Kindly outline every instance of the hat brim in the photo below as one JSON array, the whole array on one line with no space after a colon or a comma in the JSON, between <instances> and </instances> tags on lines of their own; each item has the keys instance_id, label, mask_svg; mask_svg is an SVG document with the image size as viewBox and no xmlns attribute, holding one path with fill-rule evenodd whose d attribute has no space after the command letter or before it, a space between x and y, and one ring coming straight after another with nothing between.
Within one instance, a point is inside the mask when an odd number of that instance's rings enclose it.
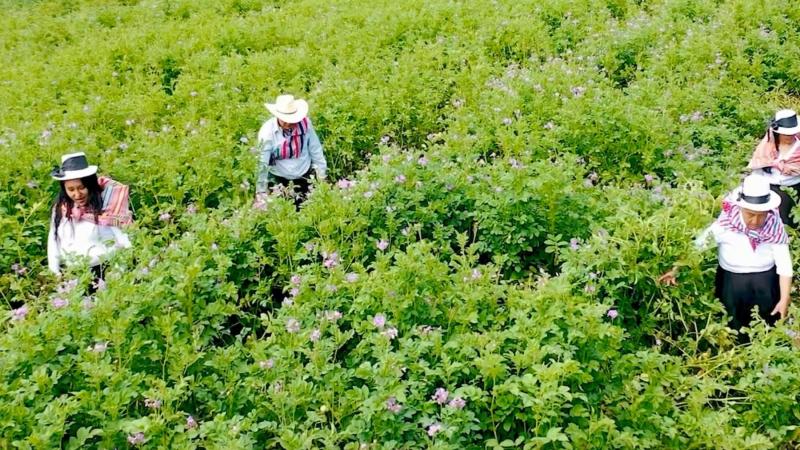
<instances>
[{"instance_id":1,"label":"hat brim","mask_svg":"<svg viewBox=\"0 0 800 450\"><path fill-rule=\"evenodd\" d=\"M297 109L294 113L290 114L283 113L277 110L277 104L265 103L265 106L271 114L284 122L292 124L299 122L307 116L308 110L308 104L305 100L299 99L294 101Z\"/></svg>"},{"instance_id":2,"label":"hat brim","mask_svg":"<svg viewBox=\"0 0 800 450\"><path fill-rule=\"evenodd\" d=\"M785 135L795 135L800 133L800 125L790 128L786 128L780 127L776 130L774 131L778 134Z\"/></svg>"},{"instance_id":3,"label":"hat brim","mask_svg":"<svg viewBox=\"0 0 800 450\"><path fill-rule=\"evenodd\" d=\"M60 177L53 175L52 178L59 181L66 181L70 180L79 179L96 174L99 167L95 165L91 165L84 169L73 171L65 171L63 176Z\"/></svg>"},{"instance_id":4,"label":"hat brim","mask_svg":"<svg viewBox=\"0 0 800 450\"><path fill-rule=\"evenodd\" d=\"M779 206L781 202L781 198L777 193L770 191L770 196L769 200L765 203L761 204L757 204L749 203L745 201L741 200L735 200L733 203L741 208L753 211L759 212L770 211L775 209ZM735 197L733 198L737 198L741 188L737 188L734 193Z\"/></svg>"}]
</instances>

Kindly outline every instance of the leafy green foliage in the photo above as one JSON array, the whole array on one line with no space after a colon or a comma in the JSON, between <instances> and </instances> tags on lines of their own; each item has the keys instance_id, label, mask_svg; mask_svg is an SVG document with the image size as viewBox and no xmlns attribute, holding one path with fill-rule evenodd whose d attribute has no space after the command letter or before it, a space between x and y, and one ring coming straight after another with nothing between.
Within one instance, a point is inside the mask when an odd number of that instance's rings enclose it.
<instances>
[{"instance_id":1,"label":"leafy green foliage","mask_svg":"<svg viewBox=\"0 0 800 450\"><path fill-rule=\"evenodd\" d=\"M769 115L778 107L798 107L797 9L774 10L765 0L583 0L472 2L173 1L11 1L0 21L3 64L0 68L0 184L0 448L497 448L771 448L798 444L798 324L786 321L770 329L756 321L747 344L739 344L712 293L713 256L693 249L690 237L714 218L717 197L733 186ZM131 186L136 223L131 232L135 248L119 252L109 264L105 289L88 295L89 271L77 268L58 281L46 272L44 240L55 186L47 174L61 153L84 149L104 172ZM256 131L268 114L261 105L283 91L307 98L330 164L330 182L318 184L299 212L281 195L271 196L265 210L252 207ZM654 280L677 262L681 267L678 287L666 289Z\"/></svg>"}]
</instances>

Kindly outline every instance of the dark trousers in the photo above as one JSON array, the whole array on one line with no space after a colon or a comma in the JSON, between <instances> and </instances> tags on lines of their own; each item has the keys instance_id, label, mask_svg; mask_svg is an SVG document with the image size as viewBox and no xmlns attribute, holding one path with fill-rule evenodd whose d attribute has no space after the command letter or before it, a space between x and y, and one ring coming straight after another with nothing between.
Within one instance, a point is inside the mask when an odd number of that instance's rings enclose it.
<instances>
[{"instance_id":1,"label":"dark trousers","mask_svg":"<svg viewBox=\"0 0 800 450\"><path fill-rule=\"evenodd\" d=\"M101 281L104 281L104 277L105 265L103 264L98 264L98 265L90 267L93 275L94 275L93 280L88 287L88 293L91 295L95 294L97 290L97 286L99 285Z\"/></svg>"},{"instance_id":2,"label":"dark trousers","mask_svg":"<svg viewBox=\"0 0 800 450\"><path fill-rule=\"evenodd\" d=\"M292 185L292 194L294 198L295 206L298 207L306 199L309 189L311 183L310 178L312 171L311 167L307 172L297 179L289 179L272 175L270 177L270 184L283 186L284 188L289 189Z\"/></svg>"},{"instance_id":3,"label":"dark trousers","mask_svg":"<svg viewBox=\"0 0 800 450\"><path fill-rule=\"evenodd\" d=\"M771 185L771 189L781 197L781 203L778 209L779 209L780 216L784 224L794 229L797 229L797 225L796 221L792 219L790 213L795 205L796 203L787 192L792 191L795 197L800 197L800 184L792 186L785 186Z\"/></svg>"},{"instance_id":4,"label":"dark trousers","mask_svg":"<svg viewBox=\"0 0 800 450\"><path fill-rule=\"evenodd\" d=\"M716 296L723 304L730 318L729 327L737 330L742 327L750 325L753 307L757 307L758 313L769 325L773 325L779 317L778 315L772 316L771 312L777 304L780 298L779 278L774 267L768 271L753 273L732 273L718 266L716 274L715 291Z\"/></svg>"}]
</instances>

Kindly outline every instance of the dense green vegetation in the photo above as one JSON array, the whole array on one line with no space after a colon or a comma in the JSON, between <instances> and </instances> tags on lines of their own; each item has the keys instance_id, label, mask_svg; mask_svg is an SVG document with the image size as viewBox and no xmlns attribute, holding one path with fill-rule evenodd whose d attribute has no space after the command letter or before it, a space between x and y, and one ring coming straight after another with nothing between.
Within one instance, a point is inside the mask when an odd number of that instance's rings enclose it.
<instances>
[{"instance_id":1,"label":"dense green vegetation","mask_svg":"<svg viewBox=\"0 0 800 450\"><path fill-rule=\"evenodd\" d=\"M756 323L749 344L738 344L711 292L715 257L692 250L689 238L715 217L718 197L736 184L769 116L779 107L797 107L800 88L800 8L760 0L342 1L173 0L5 1L0 23L0 268L0 448L440 448L770 448L797 445L800 385L799 324L788 320L772 329ZM57 187L48 174L62 153L84 150L103 172L131 186L136 219L133 249L117 253L97 298L85 297L89 271L76 271L57 281L45 268L48 209ZM278 196L263 210L253 209L256 131L268 115L262 104L284 91L308 99L331 166L328 183L319 184L300 211ZM683 265L677 288L664 288L654 280L677 260Z\"/></svg>"}]
</instances>

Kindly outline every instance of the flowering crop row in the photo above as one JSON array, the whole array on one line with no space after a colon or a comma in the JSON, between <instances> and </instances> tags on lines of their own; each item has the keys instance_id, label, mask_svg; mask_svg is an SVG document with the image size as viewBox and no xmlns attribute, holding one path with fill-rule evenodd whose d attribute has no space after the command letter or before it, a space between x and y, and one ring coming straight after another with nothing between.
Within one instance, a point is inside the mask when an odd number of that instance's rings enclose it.
<instances>
[{"instance_id":1,"label":"flowering crop row","mask_svg":"<svg viewBox=\"0 0 800 450\"><path fill-rule=\"evenodd\" d=\"M712 298L713 258L692 248L688 238L712 219L717 197L733 185L768 116L777 106L794 106L798 86L797 9L776 10L764 0L583 0L464 2L397 0L389 2L122 0L115 2L31 2L9 6L0 20L1 57L12 64L0 65L0 242L0 414L0 448L438 448L770 448L797 445L800 385L799 326L788 320L771 329L756 323L745 346L725 327L722 307ZM47 174L61 153L82 149L107 173L131 186L136 223L131 232L134 248L117 252L95 294L89 295L90 272L76 269L56 281L43 266L49 206L56 187ZM307 98L331 166L328 183L318 183L300 211L278 192L253 205L255 132L267 115L261 104L283 90ZM660 287L654 279L678 260L686 264L676 288Z\"/></svg>"}]
</instances>

